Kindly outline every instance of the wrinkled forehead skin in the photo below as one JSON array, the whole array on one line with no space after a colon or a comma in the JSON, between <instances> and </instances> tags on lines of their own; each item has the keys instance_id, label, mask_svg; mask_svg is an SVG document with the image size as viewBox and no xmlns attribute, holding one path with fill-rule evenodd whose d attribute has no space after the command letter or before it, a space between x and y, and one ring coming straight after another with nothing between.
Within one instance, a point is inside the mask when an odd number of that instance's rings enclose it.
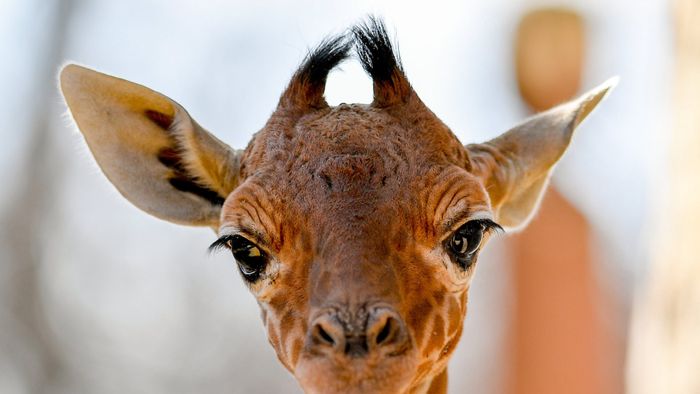
<instances>
[{"instance_id":1,"label":"wrinkled forehead skin","mask_svg":"<svg viewBox=\"0 0 700 394\"><path fill-rule=\"evenodd\" d=\"M436 191L431 189L446 177L473 188L473 192L487 199L478 181L467 172L468 158L466 151L449 129L429 112L421 114L397 114L402 108L397 111L358 104L341 104L337 107L320 109L296 119L286 119L284 114L275 114L263 130L256 134L243 157L241 167L243 183L228 199L226 208L236 204L243 195L260 190L274 200L275 208L285 207L285 211L276 213L294 227L313 225L315 230L325 233L339 231L363 232L378 227L384 227L395 220L408 219L400 215L419 216L414 219L431 220L436 212L427 210L426 199ZM222 223L227 223L230 218L224 214Z\"/></svg>"},{"instance_id":2,"label":"wrinkled forehead skin","mask_svg":"<svg viewBox=\"0 0 700 394\"><path fill-rule=\"evenodd\" d=\"M422 102L409 83L382 22L371 17L347 33L328 38L310 52L293 75L272 116L243 151L233 149L199 126L183 107L160 93L130 82L75 65L68 65L61 71L61 89L72 114L103 173L129 201L150 214L175 223L215 227L221 236L209 249L229 248L245 281L259 303L267 335L277 355L308 393L446 393L446 362L458 342L467 305L467 294L479 252L494 229L523 227L535 212L554 166L569 145L573 132L617 82L613 79L576 99L533 117L488 142L463 146L453 134ZM374 83L372 104L328 106L323 94L328 73L353 52Z\"/></svg>"},{"instance_id":3,"label":"wrinkled forehead skin","mask_svg":"<svg viewBox=\"0 0 700 394\"><path fill-rule=\"evenodd\" d=\"M466 306L468 275L460 275L447 268L434 250L448 229L445 220L472 212L488 210L488 197L481 184L464 169L469 167L466 150L447 127L428 110L417 112L406 109L416 107L382 108L368 105L342 104L336 107L319 109L295 118L283 112L276 113L250 143L242 160L242 185L226 200L222 213L222 231L244 229L262 242L277 259L271 278L251 286L261 306L270 341L287 368L294 372L304 352L304 339L311 310L331 300L352 305L374 301L385 302L396 308L405 320L413 339L411 351L415 354L392 368L415 377L410 380L392 379L403 384L414 383L441 369L457 343ZM339 388L398 372L390 370L383 374L370 364L365 372L359 371L347 375L347 381L338 380Z\"/></svg>"},{"instance_id":4,"label":"wrinkled forehead skin","mask_svg":"<svg viewBox=\"0 0 700 394\"><path fill-rule=\"evenodd\" d=\"M307 55L293 75L270 119L244 151L233 149L204 129L176 101L143 86L72 64L61 70L60 87L71 113L102 171L124 197L146 212L173 223L214 227L220 235L209 249L230 248L245 282L257 299L270 342L282 362L309 393L446 393L446 363L459 338L466 309L467 294L479 252L494 229L524 227L536 210L555 163L562 157L576 128L617 83L615 77L578 98L530 118L488 142L463 146L452 133L423 103L412 88L382 22L371 17L342 34L326 38ZM330 107L323 96L328 73L354 53L373 82L372 104Z\"/></svg>"}]
</instances>

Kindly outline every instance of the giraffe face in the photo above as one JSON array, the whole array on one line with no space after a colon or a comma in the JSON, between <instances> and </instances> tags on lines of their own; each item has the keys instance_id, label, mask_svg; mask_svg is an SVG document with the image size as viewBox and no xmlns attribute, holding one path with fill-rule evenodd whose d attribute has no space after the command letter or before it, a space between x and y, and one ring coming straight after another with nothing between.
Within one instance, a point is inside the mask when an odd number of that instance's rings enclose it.
<instances>
[{"instance_id":1,"label":"giraffe face","mask_svg":"<svg viewBox=\"0 0 700 394\"><path fill-rule=\"evenodd\" d=\"M344 105L316 110L289 123L281 116L256 135L243 158L242 184L227 198L222 211L220 237L234 253L245 282L258 300L269 340L283 364L295 374L307 392L403 392L442 371L461 334L469 286L478 254L494 226L488 196L479 180L462 167L467 151L432 114L425 114L416 122L405 122L405 115L364 105Z\"/></svg>"},{"instance_id":2,"label":"giraffe face","mask_svg":"<svg viewBox=\"0 0 700 394\"><path fill-rule=\"evenodd\" d=\"M460 337L469 288L479 253L496 228L523 226L535 211L552 169L567 147L574 130L615 84L614 79L575 100L531 118L491 141L466 146L423 104L407 80L382 23L372 18L352 29L352 36L329 38L312 51L293 76L274 113L244 151L232 149L197 124L181 106L165 96L140 85L71 64L61 71L60 85L69 109L102 171L123 195L142 210L173 223L214 227L221 237L211 246L229 248L247 285L258 300L269 339L279 358L309 393L382 393L444 391L446 363ZM374 97L372 104L328 106L323 96L327 73L348 56L353 46L363 67L373 79Z\"/></svg>"}]
</instances>

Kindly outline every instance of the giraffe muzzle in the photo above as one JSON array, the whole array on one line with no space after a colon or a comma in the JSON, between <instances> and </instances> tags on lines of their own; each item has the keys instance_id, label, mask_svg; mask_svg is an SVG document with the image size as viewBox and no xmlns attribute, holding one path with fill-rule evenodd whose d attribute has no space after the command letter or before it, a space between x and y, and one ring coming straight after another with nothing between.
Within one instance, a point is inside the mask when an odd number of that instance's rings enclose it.
<instances>
[{"instance_id":1,"label":"giraffe muzzle","mask_svg":"<svg viewBox=\"0 0 700 394\"><path fill-rule=\"evenodd\" d=\"M345 357L354 359L367 358L375 356L382 357L398 355L409 347L409 336L402 318L393 308L385 305L354 308L331 308L317 315L312 321L308 338L308 349L317 354L321 354Z\"/></svg>"}]
</instances>

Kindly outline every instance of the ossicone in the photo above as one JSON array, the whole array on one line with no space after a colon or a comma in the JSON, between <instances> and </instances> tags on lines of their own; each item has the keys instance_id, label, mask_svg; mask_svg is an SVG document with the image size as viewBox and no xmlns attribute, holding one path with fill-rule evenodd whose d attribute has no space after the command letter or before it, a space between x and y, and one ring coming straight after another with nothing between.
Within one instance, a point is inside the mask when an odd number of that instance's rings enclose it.
<instances>
[{"instance_id":1,"label":"ossicone","mask_svg":"<svg viewBox=\"0 0 700 394\"><path fill-rule=\"evenodd\" d=\"M330 71L348 58L353 47L363 68L373 80L373 106L384 107L408 102L415 94L404 73L399 56L393 45L383 21L370 15L366 20L355 25L346 33L326 38L306 56L294 74L287 88L280 99L279 108L283 110L303 112L328 106L324 96L327 77Z\"/></svg>"}]
</instances>

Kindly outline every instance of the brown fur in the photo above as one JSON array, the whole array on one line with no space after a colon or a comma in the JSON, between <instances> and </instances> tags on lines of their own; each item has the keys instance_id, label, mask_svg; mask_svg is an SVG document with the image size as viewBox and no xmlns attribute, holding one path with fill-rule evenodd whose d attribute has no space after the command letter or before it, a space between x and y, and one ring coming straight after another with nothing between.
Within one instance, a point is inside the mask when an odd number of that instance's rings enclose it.
<instances>
[{"instance_id":1,"label":"brown fur","mask_svg":"<svg viewBox=\"0 0 700 394\"><path fill-rule=\"evenodd\" d=\"M248 286L259 302L269 341L283 364L309 393L439 393L447 391L446 365L459 340L475 263L463 269L448 253L445 241L469 220L488 219L512 227L523 225L535 209L552 167L567 148L573 130L611 87L606 85L576 101L533 118L487 144L466 146L424 105L409 84L380 23L371 21L375 25L355 28L361 61L374 80L375 99L371 105L349 104L329 107L322 96L327 72L346 56L350 44L342 37L330 39L304 62L283 94L277 109L244 151L234 151L196 124L181 107L166 97L141 86L76 66L66 66L61 75L61 87L74 117L102 169L127 198L148 212L173 222L214 226L222 237L241 236L256 245L267 258L267 266Z\"/></svg>"},{"instance_id":2,"label":"brown fur","mask_svg":"<svg viewBox=\"0 0 700 394\"><path fill-rule=\"evenodd\" d=\"M311 111L290 125L284 114L275 114L265 128L255 136L242 160L244 183L226 199L222 212L221 227L243 229L254 234L265 234L261 245L276 257L274 272L251 287L265 313L268 332L282 362L292 371L309 369L305 364L313 364L313 377L304 376L302 383L309 390L322 378L322 387L336 387L338 392L362 383L362 392L374 391L393 392L419 386L442 369L460 333L465 307L466 284L471 274L446 265L440 242L453 229L442 226L450 207L459 206L466 210L489 209L488 195L478 180L463 169L467 151L428 110L418 114L408 107L388 109L362 105L341 105L337 107ZM308 314L330 303L359 305L370 300L380 300L399 310L412 332L412 340L404 355L390 360L379 360L349 375L343 373L351 365L343 359L333 366L299 349L299 338L306 338ZM342 375L344 379L325 380L317 368L328 369L330 375ZM457 316L448 318L448 310ZM432 138L423 138L428 131Z\"/></svg>"}]
</instances>

